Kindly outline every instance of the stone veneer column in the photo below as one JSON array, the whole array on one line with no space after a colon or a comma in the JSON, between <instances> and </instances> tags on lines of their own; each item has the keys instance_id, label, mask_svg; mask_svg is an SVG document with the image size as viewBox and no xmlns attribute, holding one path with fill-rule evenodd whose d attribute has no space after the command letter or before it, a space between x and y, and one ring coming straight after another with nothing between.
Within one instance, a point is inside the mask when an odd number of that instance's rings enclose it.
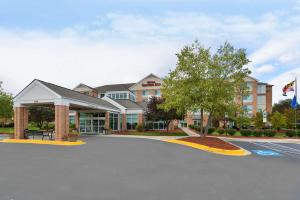
<instances>
[{"instance_id":1,"label":"stone veneer column","mask_svg":"<svg viewBox=\"0 0 300 200\"><path fill-rule=\"evenodd\" d=\"M138 114L138 125L143 125L143 114L139 113L141 114Z\"/></svg>"},{"instance_id":2,"label":"stone veneer column","mask_svg":"<svg viewBox=\"0 0 300 200\"><path fill-rule=\"evenodd\" d=\"M28 113L27 108L23 107L15 107L14 110L14 138L17 139L24 139L24 131L26 125L27 127L28 121Z\"/></svg>"},{"instance_id":3,"label":"stone veneer column","mask_svg":"<svg viewBox=\"0 0 300 200\"><path fill-rule=\"evenodd\" d=\"M69 106L63 105L55 105L55 140L62 140L66 139L69 132Z\"/></svg>"},{"instance_id":4,"label":"stone veneer column","mask_svg":"<svg viewBox=\"0 0 300 200\"><path fill-rule=\"evenodd\" d=\"M110 128L109 125L109 119L110 121L109 116L109 112L105 112L105 129L109 129Z\"/></svg>"},{"instance_id":5,"label":"stone veneer column","mask_svg":"<svg viewBox=\"0 0 300 200\"><path fill-rule=\"evenodd\" d=\"M127 124L126 115L124 112L122 115L122 125L121 129L122 131L126 131L127 129Z\"/></svg>"},{"instance_id":6,"label":"stone veneer column","mask_svg":"<svg viewBox=\"0 0 300 200\"><path fill-rule=\"evenodd\" d=\"M75 116L75 127L79 132L80 124L80 114L77 110Z\"/></svg>"}]
</instances>

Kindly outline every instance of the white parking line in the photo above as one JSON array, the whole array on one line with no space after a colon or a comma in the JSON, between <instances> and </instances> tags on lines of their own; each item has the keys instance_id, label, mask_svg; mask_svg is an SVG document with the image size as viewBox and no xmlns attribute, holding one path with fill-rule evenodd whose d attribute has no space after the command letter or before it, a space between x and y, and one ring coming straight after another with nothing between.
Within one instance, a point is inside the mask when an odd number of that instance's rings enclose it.
<instances>
[{"instance_id":1,"label":"white parking line","mask_svg":"<svg viewBox=\"0 0 300 200\"><path fill-rule=\"evenodd\" d=\"M268 142L249 142L255 145L259 146L276 151L296 158L300 158L300 150L295 148L289 147L279 144L272 143Z\"/></svg>"}]
</instances>

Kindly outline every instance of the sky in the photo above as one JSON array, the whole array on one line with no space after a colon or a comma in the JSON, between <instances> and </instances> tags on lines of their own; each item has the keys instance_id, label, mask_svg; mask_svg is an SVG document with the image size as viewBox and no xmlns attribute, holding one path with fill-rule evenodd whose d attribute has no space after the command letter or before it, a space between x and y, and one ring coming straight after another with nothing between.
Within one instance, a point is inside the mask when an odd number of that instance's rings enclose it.
<instances>
[{"instance_id":1,"label":"sky","mask_svg":"<svg viewBox=\"0 0 300 200\"><path fill-rule=\"evenodd\" d=\"M81 82L93 87L106 84L136 82L148 74L153 73L162 77L167 75L169 71L175 68L177 60L176 55L185 45L190 45L196 38L204 47L211 47L213 51L226 41L230 42L236 48L245 48L251 62L248 66L252 72L252 76L263 82L273 83L273 103L288 97L282 97L282 87L296 77L300 80L300 0L228 0L224 1L214 0L84 0L0 0L0 80L5 91L16 94L35 78L54 83L69 88L73 88Z\"/></svg>"}]
</instances>

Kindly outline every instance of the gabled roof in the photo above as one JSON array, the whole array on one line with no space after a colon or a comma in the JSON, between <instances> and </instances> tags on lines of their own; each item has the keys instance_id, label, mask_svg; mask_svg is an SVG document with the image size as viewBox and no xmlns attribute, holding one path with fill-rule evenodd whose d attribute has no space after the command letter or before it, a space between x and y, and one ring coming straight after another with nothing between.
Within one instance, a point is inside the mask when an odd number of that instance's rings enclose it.
<instances>
[{"instance_id":1,"label":"gabled roof","mask_svg":"<svg viewBox=\"0 0 300 200\"><path fill-rule=\"evenodd\" d=\"M153 78L161 79L161 78L151 73L152 74L150 74L142 79L138 82L132 85L131 85L129 89L131 90L135 85L137 85L141 83L146 79L150 77L155 77Z\"/></svg>"},{"instance_id":2,"label":"gabled roof","mask_svg":"<svg viewBox=\"0 0 300 200\"><path fill-rule=\"evenodd\" d=\"M83 87L90 88L88 89L94 90L94 88L82 83L80 83L80 84L76 86L73 90L77 89L75 88Z\"/></svg>"},{"instance_id":3,"label":"gabled roof","mask_svg":"<svg viewBox=\"0 0 300 200\"><path fill-rule=\"evenodd\" d=\"M126 108L130 110L144 110L144 107L138 103L132 101L127 99L113 99L113 101L117 102L117 103Z\"/></svg>"},{"instance_id":4,"label":"gabled roof","mask_svg":"<svg viewBox=\"0 0 300 200\"><path fill-rule=\"evenodd\" d=\"M83 94L79 92L66 88L50 83L36 79L36 81L40 82L41 83L45 86L59 95L64 98L77 100L89 103L94 104L105 107L113 109L119 109L108 102L104 100L98 98Z\"/></svg>"},{"instance_id":5,"label":"gabled roof","mask_svg":"<svg viewBox=\"0 0 300 200\"><path fill-rule=\"evenodd\" d=\"M108 91L129 91L129 88L136 83L127 83L125 84L119 84L105 85L98 87L94 88L99 92L97 93L104 93Z\"/></svg>"}]
</instances>

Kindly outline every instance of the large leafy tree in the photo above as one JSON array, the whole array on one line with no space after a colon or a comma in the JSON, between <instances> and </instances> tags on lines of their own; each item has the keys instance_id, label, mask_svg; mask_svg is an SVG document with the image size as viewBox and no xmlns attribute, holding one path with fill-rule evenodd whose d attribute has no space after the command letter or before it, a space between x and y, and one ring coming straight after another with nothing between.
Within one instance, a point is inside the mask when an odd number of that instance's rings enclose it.
<instances>
[{"instance_id":1,"label":"large leafy tree","mask_svg":"<svg viewBox=\"0 0 300 200\"><path fill-rule=\"evenodd\" d=\"M281 113L282 113L286 112L284 111L291 108L291 105L292 99L284 99L286 100L281 100L277 103L274 104L272 108L272 112L276 112L277 111ZM298 105L297 108L298 111L300 109L300 105Z\"/></svg>"},{"instance_id":2,"label":"large leafy tree","mask_svg":"<svg viewBox=\"0 0 300 200\"><path fill-rule=\"evenodd\" d=\"M256 128L263 128L264 125L263 120L263 113L261 112L257 112L254 118L253 119L254 124Z\"/></svg>"},{"instance_id":3,"label":"large leafy tree","mask_svg":"<svg viewBox=\"0 0 300 200\"><path fill-rule=\"evenodd\" d=\"M275 129L279 130L284 127L286 126L286 117L282 114L277 111L273 113L271 117L271 121L272 125Z\"/></svg>"},{"instance_id":4,"label":"large leafy tree","mask_svg":"<svg viewBox=\"0 0 300 200\"><path fill-rule=\"evenodd\" d=\"M203 47L196 41L190 46L186 46L177 55L178 61L175 70L171 71L167 77L165 77L163 87L163 95L165 99L165 103L163 105L165 109L175 108L179 111L197 111L202 110L209 115L208 120L209 124L214 115L218 115L226 110L231 111L233 107L237 105L236 102L237 88L245 87L244 79L250 72L245 66L249 61L246 56L245 49L235 49L233 46L226 42L215 53L211 53L211 49ZM208 130L208 126L206 126L204 134L205 136ZM199 126L203 127L202 122Z\"/></svg>"},{"instance_id":5,"label":"large leafy tree","mask_svg":"<svg viewBox=\"0 0 300 200\"><path fill-rule=\"evenodd\" d=\"M46 129L48 129L48 127L49 123L54 121L55 117L55 113L53 108L47 107L42 107L38 106L40 107L30 107L29 110L29 121L34 122L35 122L40 129L41 129L45 126Z\"/></svg>"},{"instance_id":6,"label":"large leafy tree","mask_svg":"<svg viewBox=\"0 0 300 200\"><path fill-rule=\"evenodd\" d=\"M6 121L7 119L12 118L13 114L13 98L11 94L4 92L4 90L2 88L2 83L0 80L0 118L2 118ZM2 125L4 125L3 123Z\"/></svg>"},{"instance_id":7,"label":"large leafy tree","mask_svg":"<svg viewBox=\"0 0 300 200\"><path fill-rule=\"evenodd\" d=\"M171 109L167 110L160 108L160 107L164 101L164 99L153 96L154 97L151 97L147 103L147 110L145 116L147 121L164 121L165 125L166 128L167 126L167 130L169 129L169 125L172 120L176 119L180 119L182 118L182 114L179 113L175 110L177 109Z\"/></svg>"}]
</instances>

